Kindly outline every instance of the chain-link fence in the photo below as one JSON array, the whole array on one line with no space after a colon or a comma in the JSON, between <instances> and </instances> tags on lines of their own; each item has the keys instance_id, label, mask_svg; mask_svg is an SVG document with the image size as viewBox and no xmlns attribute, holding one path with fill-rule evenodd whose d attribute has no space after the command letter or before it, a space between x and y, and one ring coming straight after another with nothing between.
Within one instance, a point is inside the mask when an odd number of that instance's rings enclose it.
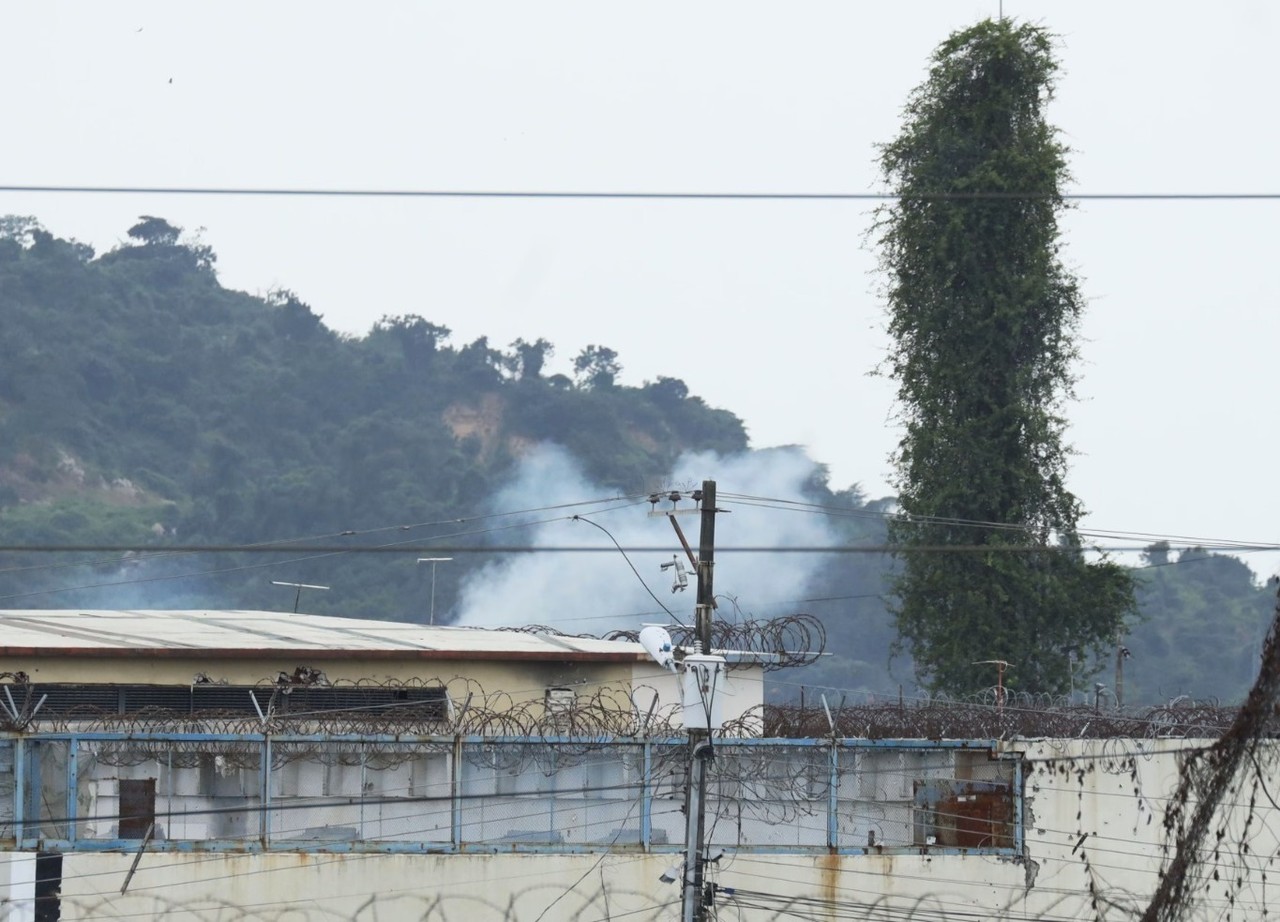
<instances>
[{"instance_id":1,"label":"chain-link fence","mask_svg":"<svg viewBox=\"0 0 1280 922\"><path fill-rule=\"evenodd\" d=\"M269 839L278 843L292 842L300 845L348 842L403 842L445 846L452 844L453 786L453 744L434 745L356 742L273 741L268 830Z\"/></svg>"},{"instance_id":2,"label":"chain-link fence","mask_svg":"<svg viewBox=\"0 0 1280 922\"><path fill-rule=\"evenodd\" d=\"M585 751L580 747L559 748L530 741L466 747L460 770L460 844L482 844L502 848L517 844L572 847L639 845L643 840L642 817L645 753L642 744L609 744Z\"/></svg>"},{"instance_id":3,"label":"chain-link fence","mask_svg":"<svg viewBox=\"0 0 1280 922\"><path fill-rule=\"evenodd\" d=\"M189 740L177 745L164 740L140 741L104 739L75 739L74 744L75 798L68 815L74 817L75 840L154 840L250 842L261 838L263 745L249 740Z\"/></svg>"},{"instance_id":4,"label":"chain-link fence","mask_svg":"<svg viewBox=\"0 0 1280 922\"><path fill-rule=\"evenodd\" d=\"M95 733L19 737L0 741L0 838L16 839L20 845L72 849L156 847L305 850L519 851L680 850L686 838L686 803L690 749L686 740L636 741L564 739L286 737L184 734L142 736ZM873 850L922 848L1015 849L1020 795L1016 762L964 745L856 741L715 739L706 772L706 835L713 847L765 851Z\"/></svg>"}]
</instances>

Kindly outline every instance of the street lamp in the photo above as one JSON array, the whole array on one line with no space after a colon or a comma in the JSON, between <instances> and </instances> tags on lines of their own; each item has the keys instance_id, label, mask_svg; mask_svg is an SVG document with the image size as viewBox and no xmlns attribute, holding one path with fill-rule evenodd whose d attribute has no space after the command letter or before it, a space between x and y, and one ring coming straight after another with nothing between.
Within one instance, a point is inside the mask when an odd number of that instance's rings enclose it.
<instances>
[{"instance_id":1,"label":"street lamp","mask_svg":"<svg viewBox=\"0 0 1280 922\"><path fill-rule=\"evenodd\" d=\"M436 572L436 567L438 563L451 561L453 557L428 557L426 558L418 558L418 563L430 562L432 564L431 575L431 591L430 624L434 625L435 590Z\"/></svg>"}]
</instances>

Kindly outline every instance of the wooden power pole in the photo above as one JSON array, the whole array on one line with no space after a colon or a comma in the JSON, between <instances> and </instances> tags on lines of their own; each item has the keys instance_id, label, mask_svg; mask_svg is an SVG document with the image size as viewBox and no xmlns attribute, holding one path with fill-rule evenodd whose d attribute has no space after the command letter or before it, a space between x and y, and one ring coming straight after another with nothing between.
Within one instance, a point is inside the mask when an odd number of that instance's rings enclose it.
<instances>
[{"instance_id":1,"label":"wooden power pole","mask_svg":"<svg viewBox=\"0 0 1280 922\"><path fill-rule=\"evenodd\" d=\"M707 765L712 758L710 715L706 729L687 728L689 739L689 763L686 796L686 842L682 900L682 922L706 922L709 901L704 892L706 781ZM697 591L694 628L699 655L712 655L712 615L714 608L713 576L716 505L716 481L705 480L701 489L701 522L697 568ZM686 688L690 677L685 673Z\"/></svg>"}]
</instances>

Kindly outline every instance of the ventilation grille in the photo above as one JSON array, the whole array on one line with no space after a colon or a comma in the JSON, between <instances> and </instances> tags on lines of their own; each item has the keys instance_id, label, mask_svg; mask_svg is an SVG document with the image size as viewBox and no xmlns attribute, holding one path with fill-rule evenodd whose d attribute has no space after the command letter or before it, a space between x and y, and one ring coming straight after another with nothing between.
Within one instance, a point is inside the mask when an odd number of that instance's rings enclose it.
<instances>
[{"instance_id":1,"label":"ventilation grille","mask_svg":"<svg viewBox=\"0 0 1280 922\"><path fill-rule=\"evenodd\" d=\"M40 684L33 688L34 701L46 696L39 715L47 717L68 717L160 711L177 715L188 715L215 712L256 716L260 708L264 713L274 697L276 714L297 716L308 715L322 716L327 713L375 713L392 721L399 716L405 719L444 721L449 710L444 687L310 687L288 686L277 689L267 686L200 685L187 686ZM255 709L251 694L259 705Z\"/></svg>"}]
</instances>

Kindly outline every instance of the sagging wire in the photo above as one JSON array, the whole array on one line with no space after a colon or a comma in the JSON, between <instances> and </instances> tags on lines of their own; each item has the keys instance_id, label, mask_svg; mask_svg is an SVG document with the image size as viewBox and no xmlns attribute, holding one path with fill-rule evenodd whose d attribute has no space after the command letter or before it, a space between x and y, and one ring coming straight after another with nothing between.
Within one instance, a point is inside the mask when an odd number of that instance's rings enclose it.
<instances>
[{"instance_id":1,"label":"sagging wire","mask_svg":"<svg viewBox=\"0 0 1280 922\"><path fill-rule=\"evenodd\" d=\"M580 521L593 526L603 532L615 546L644 589L667 614L682 627L687 627L662 601L651 589L640 574L625 551L613 535L603 526L580 514L576 514L571 517L571 521Z\"/></svg>"}]
</instances>

